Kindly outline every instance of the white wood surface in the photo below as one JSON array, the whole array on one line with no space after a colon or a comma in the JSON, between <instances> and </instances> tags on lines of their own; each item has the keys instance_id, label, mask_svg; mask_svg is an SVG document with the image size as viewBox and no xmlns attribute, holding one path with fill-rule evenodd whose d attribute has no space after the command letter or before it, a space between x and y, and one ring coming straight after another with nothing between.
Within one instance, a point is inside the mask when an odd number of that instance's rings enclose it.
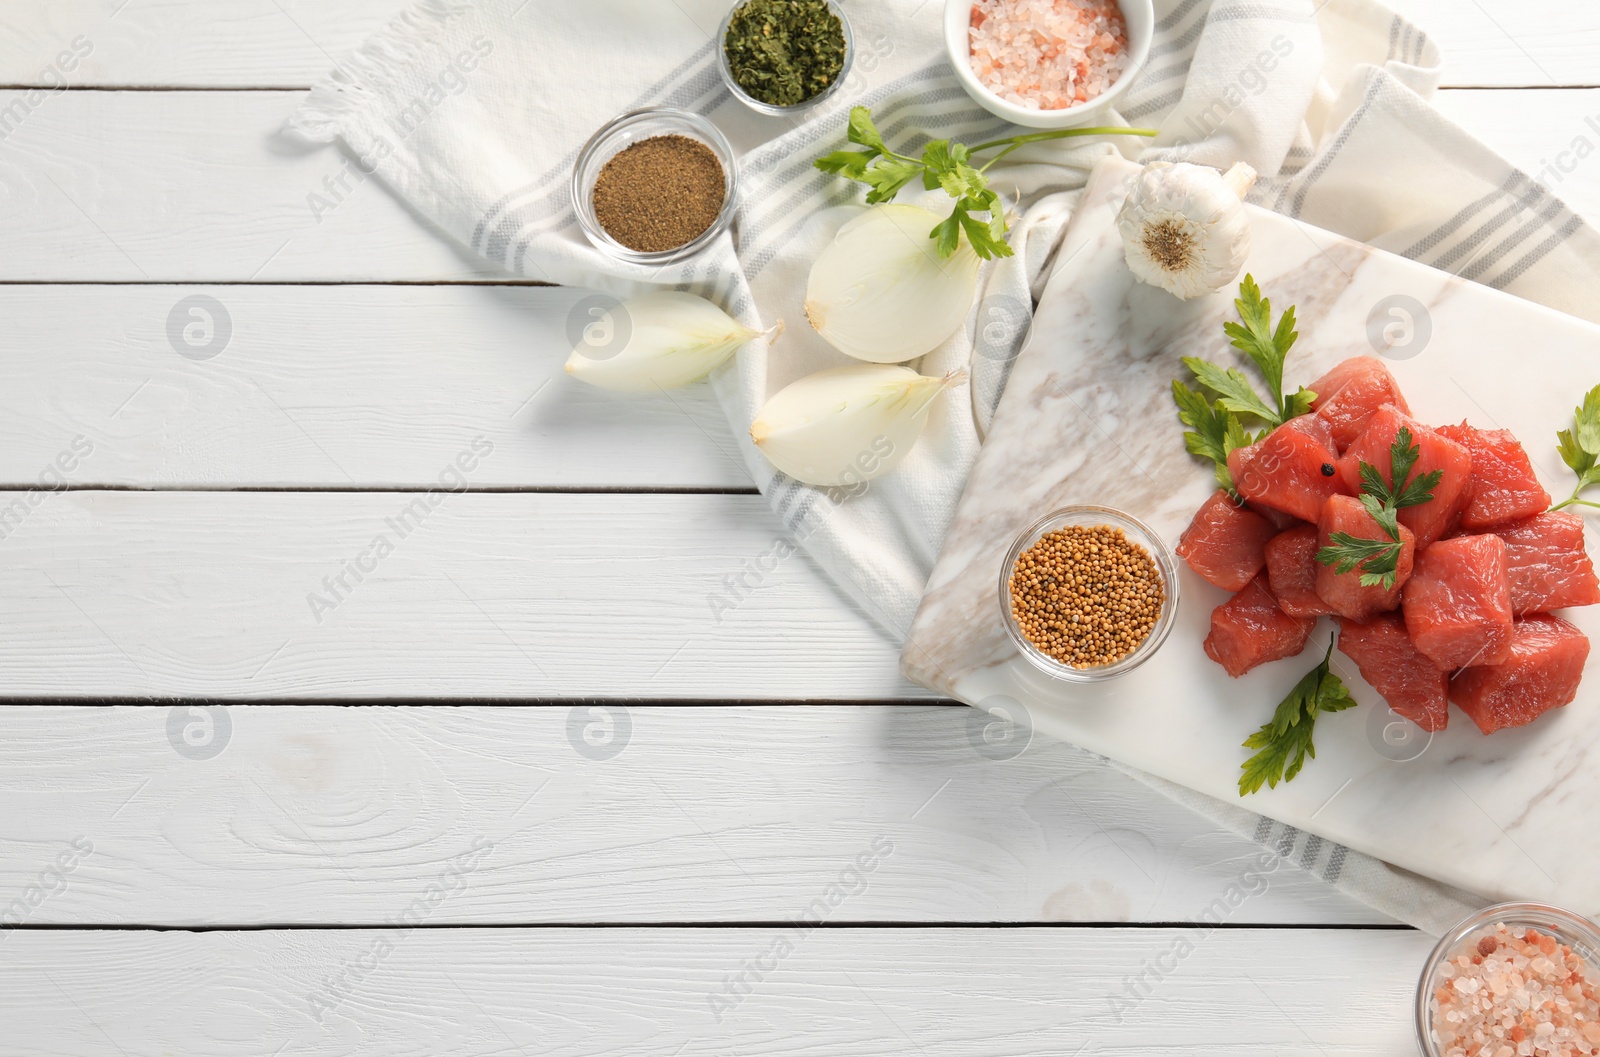
<instances>
[{"instance_id":1,"label":"white wood surface","mask_svg":"<svg viewBox=\"0 0 1600 1057\"><path fill-rule=\"evenodd\" d=\"M6 635L0 642L0 694L26 697L187 696L239 699L530 698L872 699L934 696L898 676L895 647L799 553L758 570L782 534L761 496L405 492L70 491L32 494L39 504L0 542L0 597L6 598ZM0 513L30 498L0 492ZM347 564L370 566L358 582Z\"/></svg>"},{"instance_id":2,"label":"white wood surface","mask_svg":"<svg viewBox=\"0 0 1600 1057\"><path fill-rule=\"evenodd\" d=\"M778 924L746 929L460 930L205 933L18 933L7 938L0 964L0 1009L53 1011L7 1023L9 1052L40 1057L206 1053L207 1057L482 1055L836 1055L850 1057L1166 1054L1268 1057L1398 1057L1416 1052L1409 1008L1429 940L1415 932L1284 931L1258 932L1139 929L813 929L781 959L766 957L790 930ZM755 957L776 966L717 1021L709 1002ZM1155 964L1172 967L1141 1001L1115 1016L1113 1004L1128 980ZM1180 939L1193 949L1178 959Z\"/></svg>"},{"instance_id":3,"label":"white wood surface","mask_svg":"<svg viewBox=\"0 0 1600 1057\"><path fill-rule=\"evenodd\" d=\"M0 256L0 280L129 282L504 281L505 275L467 256L401 205L375 178L356 185L334 211L315 216L306 199L342 168L343 156L333 148L290 143L277 132L304 92L73 92L51 95L0 146L0 202L4 203L9 252ZM1581 134L1600 140L1585 120L1600 111L1600 90L1440 92L1442 109L1474 135L1534 173ZM1561 181L1556 190L1578 211L1600 216L1600 166L1591 159ZM92 305L96 290L83 290L81 305ZM18 93L0 91L0 109Z\"/></svg>"},{"instance_id":4,"label":"white wood surface","mask_svg":"<svg viewBox=\"0 0 1600 1057\"><path fill-rule=\"evenodd\" d=\"M307 145L281 133L284 120L305 93L301 91L199 92L129 92L69 91L48 96L0 145L0 189L11 251L0 260L0 279L216 282L505 279L505 275L441 237L396 200L375 178L354 185L332 212L317 212L308 196L329 194L323 182L344 172L344 156L331 146ZM0 91L0 110L21 93Z\"/></svg>"},{"instance_id":5,"label":"white wood surface","mask_svg":"<svg viewBox=\"0 0 1600 1057\"><path fill-rule=\"evenodd\" d=\"M568 311L585 296L574 290L520 286L171 286L0 285L0 314L7 334L0 355L0 486L29 487L75 435L91 438L96 451L68 476L73 485L187 488L277 486L428 488L473 437L484 436L495 450L469 477L473 488L752 488L709 386L640 397L615 395L578 383L563 372ZM216 297L233 328L227 347L204 361L178 354L168 335L168 318L182 299L198 294Z\"/></svg>"},{"instance_id":6,"label":"white wood surface","mask_svg":"<svg viewBox=\"0 0 1600 1057\"><path fill-rule=\"evenodd\" d=\"M7 14L7 32L0 40L0 85L52 85L57 80L41 71L74 37L85 36L94 50L67 75L73 86L305 87L320 79L334 62L383 25L402 5L396 0L239 0L223 5L211 0L132 0L119 11L122 0L57 0L29 4ZM1446 50L1446 85L1461 86L1591 85L1598 83L1593 58L1600 41L1600 28L1584 4L1570 0L1389 0L1387 5L1417 23ZM555 0L533 0L553 9Z\"/></svg>"},{"instance_id":7,"label":"white wood surface","mask_svg":"<svg viewBox=\"0 0 1600 1057\"><path fill-rule=\"evenodd\" d=\"M799 556L784 562L716 623L708 601L781 533L757 496L647 494L645 490L746 489L709 392L630 402L571 387L559 372L569 292L510 285L422 224L374 180L318 220L305 202L342 157L277 134L304 89L394 13L400 0L12 0L0 16L0 109L56 77L42 70L81 35L93 51L0 145L0 490L27 488L81 434L96 446L67 476L77 491L47 497L15 527L0 519L0 746L0 910L29 895L44 868L79 836L94 848L28 916L28 928L0 933L0 1053L21 1055L679 1053L976 1054L1053 1053L1410 1054L1408 1003L1429 940L1415 933L1364 929L1284 930L1250 925L1373 924L1380 916L1285 865L1223 930L938 927L938 923L1191 920L1249 867L1255 848L1067 748L1043 741L1005 762L972 751L966 708L928 703L896 675L893 648ZM1535 173L1600 111L1600 22L1571 0L1396 0L1447 49L1446 85L1495 88L1441 92L1440 109ZM921 927L817 929L719 1024L707 1002L879 836L896 849L831 919ZM318 625L304 598L419 494L425 488L478 435L495 446L468 476L474 495L451 495ZM176 355L165 333L173 303L196 292L219 298L236 327L227 349L203 362ZM166 732L171 709L199 696L273 703L229 706L229 745L211 760L180 756ZM610 760L581 756L567 734L578 695L629 720L629 744ZM451 891L426 917L429 929L249 930L281 924L364 926L399 919L437 884ZM1552 186L1578 210L1600 216L1600 169L1585 165ZM1175 965L1119 1022L1107 1012L1128 978L1154 964ZM297 702L488 698L508 704L333 707ZM67 708L33 700L149 696L159 704ZM220 928L202 933L95 930L128 925ZM480 837L494 846L461 875ZM335 1003L317 1022L312 995Z\"/></svg>"},{"instance_id":8,"label":"white wood surface","mask_svg":"<svg viewBox=\"0 0 1600 1057\"><path fill-rule=\"evenodd\" d=\"M168 742L169 707L35 707L5 714L1 747L0 894L23 891L68 842L82 836L93 848L58 891L29 915L30 924L384 924L418 885L483 840L493 844L464 887L430 917L430 923L758 921L786 918L880 837L894 844L886 866L839 914L840 920L890 922L1191 921L1249 870L1262 876L1229 921L1288 923L1385 922L1288 861L1261 872L1256 844L1199 824L1192 813L1060 742L1041 737L1011 760L984 756L979 713L964 706L665 707L614 704L513 708L235 706L211 723L216 757L188 759ZM575 749L573 726L613 737L593 758Z\"/></svg>"}]
</instances>

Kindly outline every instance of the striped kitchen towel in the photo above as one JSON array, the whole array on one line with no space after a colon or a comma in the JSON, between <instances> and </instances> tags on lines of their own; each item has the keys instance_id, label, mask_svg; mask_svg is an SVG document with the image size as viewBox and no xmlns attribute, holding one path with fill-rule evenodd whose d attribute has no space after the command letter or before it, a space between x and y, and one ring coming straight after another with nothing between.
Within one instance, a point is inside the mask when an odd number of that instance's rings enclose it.
<instances>
[{"instance_id":1,"label":"striped kitchen towel","mask_svg":"<svg viewBox=\"0 0 1600 1057\"><path fill-rule=\"evenodd\" d=\"M316 140L341 140L363 172L377 175L447 235L513 274L625 296L651 284L669 284L710 297L759 330L781 317L791 324L775 347L755 341L711 379L729 420L728 437L787 529L850 598L892 635L903 639L1080 189L1095 161L1115 150L1224 166L1243 159L1263 175L1250 197L1257 204L1599 322L1600 302L1589 294L1600 268L1600 239L1548 190L1444 119L1427 101L1438 81L1440 52L1423 32L1371 0L1160 0L1153 48L1122 102L1121 122L1160 128L1157 140L1044 142L1019 152L990 172L1020 214L1012 238L1017 255L989 266L969 326L917 364L925 375L970 367L970 389L939 401L924 437L897 470L853 494L807 487L774 472L750 442L747 428L765 397L796 377L849 362L800 323L809 264L861 202L859 187L814 171L811 159L841 145L847 106L869 104L892 147L913 150L929 135L971 142L1007 134L1007 127L966 98L943 58L940 0L845 0L858 51L843 93L803 119L771 119L746 110L721 86L714 37L731 0L481 0L420 0L340 64L291 117L290 126ZM696 259L659 269L617 264L586 243L568 190L573 161L593 130L624 111L658 103L691 108L714 119L742 153L743 206L733 230ZM1341 849L1328 880L1406 920L1435 929L1463 898ZM1277 842L1248 811L1166 789L1248 836ZM1335 849L1319 845L1312 867L1334 863Z\"/></svg>"}]
</instances>

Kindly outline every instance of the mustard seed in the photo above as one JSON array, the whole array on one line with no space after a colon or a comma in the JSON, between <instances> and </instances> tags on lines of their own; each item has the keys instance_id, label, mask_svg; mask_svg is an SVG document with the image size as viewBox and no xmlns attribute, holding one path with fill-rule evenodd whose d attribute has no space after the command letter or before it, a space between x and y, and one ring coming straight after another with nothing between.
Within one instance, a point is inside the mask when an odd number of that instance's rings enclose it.
<instances>
[{"instance_id":1,"label":"mustard seed","mask_svg":"<svg viewBox=\"0 0 1600 1057\"><path fill-rule=\"evenodd\" d=\"M1047 533L1019 556L1009 581L1012 613L1025 638L1042 652L1069 667L1088 668L1112 665L1133 653L1152 632L1166 602L1164 582L1153 558L1146 549L1128 538L1121 528L1102 526L1069 526Z\"/></svg>"}]
</instances>

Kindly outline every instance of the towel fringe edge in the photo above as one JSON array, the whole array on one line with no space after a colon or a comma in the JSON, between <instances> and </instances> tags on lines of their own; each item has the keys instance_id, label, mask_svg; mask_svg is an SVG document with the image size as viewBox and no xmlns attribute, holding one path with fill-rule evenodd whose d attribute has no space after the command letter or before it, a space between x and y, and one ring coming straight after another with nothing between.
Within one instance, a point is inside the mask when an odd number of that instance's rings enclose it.
<instances>
[{"instance_id":1,"label":"towel fringe edge","mask_svg":"<svg viewBox=\"0 0 1600 1057\"><path fill-rule=\"evenodd\" d=\"M369 138L353 131L349 120L364 110L375 97L374 89L385 86L432 45L434 35L444 26L474 9L472 0L417 0L338 63L333 71L315 84L307 98L287 119L284 127L312 141L327 142L342 136L357 149L361 148L352 140Z\"/></svg>"}]
</instances>

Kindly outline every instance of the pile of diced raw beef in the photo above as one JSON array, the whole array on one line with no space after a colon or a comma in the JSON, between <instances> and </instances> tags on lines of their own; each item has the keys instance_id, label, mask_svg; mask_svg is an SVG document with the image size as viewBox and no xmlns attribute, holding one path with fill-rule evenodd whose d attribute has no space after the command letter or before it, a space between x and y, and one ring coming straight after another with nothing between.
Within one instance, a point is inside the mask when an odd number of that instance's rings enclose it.
<instances>
[{"instance_id":1,"label":"pile of diced raw beef","mask_svg":"<svg viewBox=\"0 0 1600 1057\"><path fill-rule=\"evenodd\" d=\"M1235 678L1264 663L1297 654L1306 646L1319 615L1332 615L1339 627L1339 648L1395 711L1430 732L1445 729L1451 700L1485 733L1523 724L1574 699L1589 650L1587 636L1553 611L1600 602L1600 584L1584 547L1584 522L1577 514L1548 511L1551 502L1520 443L1510 432L1461 425L1431 428L1414 421L1395 380L1380 360L1359 356L1345 361L1307 388L1318 394L1311 413L1289 421L1255 444L1232 452L1227 464L1244 507L1220 489L1200 508L1177 550L1196 573L1235 596L1214 611L1204 650ZM1359 463L1369 463L1389 482L1391 448L1401 427L1408 427L1420 452L1412 479L1438 469L1444 473L1429 502L1399 510L1402 548L1394 589L1362 585L1360 568L1342 574L1314 559L1335 532L1366 539L1388 539L1360 501Z\"/></svg>"}]
</instances>

